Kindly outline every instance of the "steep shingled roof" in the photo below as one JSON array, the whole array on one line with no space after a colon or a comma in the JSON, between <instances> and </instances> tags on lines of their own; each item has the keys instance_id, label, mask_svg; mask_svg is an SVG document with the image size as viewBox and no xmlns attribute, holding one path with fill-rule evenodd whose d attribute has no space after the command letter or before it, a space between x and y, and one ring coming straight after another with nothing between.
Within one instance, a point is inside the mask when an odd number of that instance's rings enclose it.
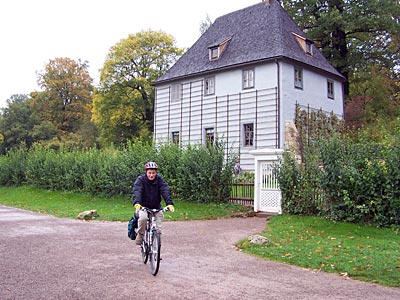
<instances>
[{"instance_id":1,"label":"steep shingled roof","mask_svg":"<svg viewBox=\"0 0 400 300\"><path fill-rule=\"evenodd\" d=\"M278 58L285 58L309 65L337 76L343 77L323 56L316 47L312 45L313 55L306 55L293 33L307 39L306 36L276 0L270 0L270 6L264 2L227 14L216 19L210 27L165 74L156 80L156 85L164 82L210 72L231 67ZM208 48L230 38L231 40L219 59L210 61Z\"/></svg>"}]
</instances>

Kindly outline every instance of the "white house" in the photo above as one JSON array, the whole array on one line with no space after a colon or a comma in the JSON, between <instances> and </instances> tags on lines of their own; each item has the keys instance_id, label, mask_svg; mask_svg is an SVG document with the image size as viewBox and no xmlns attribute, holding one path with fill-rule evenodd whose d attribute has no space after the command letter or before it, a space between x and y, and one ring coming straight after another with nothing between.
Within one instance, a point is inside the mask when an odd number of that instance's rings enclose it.
<instances>
[{"instance_id":1,"label":"white house","mask_svg":"<svg viewBox=\"0 0 400 300\"><path fill-rule=\"evenodd\" d=\"M219 17L195 43L166 73L154 82L155 90L154 141L158 143L171 139L182 145L204 143L217 137L225 140L227 145L237 150L242 168L246 170L254 170L254 158L248 151L267 148L278 149L283 148L285 141L285 122L294 120L294 116L296 103L342 116L344 100L343 91L344 77L326 60L315 46L299 28L276 0L269 0Z\"/></svg>"}]
</instances>

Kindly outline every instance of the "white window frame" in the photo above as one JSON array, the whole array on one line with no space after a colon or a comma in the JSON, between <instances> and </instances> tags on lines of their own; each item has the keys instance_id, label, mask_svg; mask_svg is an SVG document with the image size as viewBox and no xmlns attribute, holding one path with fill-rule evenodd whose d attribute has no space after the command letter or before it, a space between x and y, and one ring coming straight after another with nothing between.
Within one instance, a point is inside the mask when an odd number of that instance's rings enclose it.
<instances>
[{"instance_id":1,"label":"white window frame","mask_svg":"<svg viewBox=\"0 0 400 300\"><path fill-rule=\"evenodd\" d=\"M294 67L294 87L298 89L303 89L303 71L302 69L298 67Z\"/></svg>"},{"instance_id":2,"label":"white window frame","mask_svg":"<svg viewBox=\"0 0 400 300\"><path fill-rule=\"evenodd\" d=\"M181 101L182 88L182 84L178 83L180 84L172 84L171 87L171 102L177 102Z\"/></svg>"},{"instance_id":3,"label":"white window frame","mask_svg":"<svg viewBox=\"0 0 400 300\"><path fill-rule=\"evenodd\" d=\"M329 99L334 99L334 81L330 79L328 79L327 82L327 95Z\"/></svg>"},{"instance_id":4,"label":"white window frame","mask_svg":"<svg viewBox=\"0 0 400 300\"><path fill-rule=\"evenodd\" d=\"M204 94L207 96L215 94L215 77L208 77L204 79Z\"/></svg>"},{"instance_id":5,"label":"white window frame","mask_svg":"<svg viewBox=\"0 0 400 300\"><path fill-rule=\"evenodd\" d=\"M220 54L220 47L218 46L216 47L211 47L209 51L209 59L211 60L215 60L219 58Z\"/></svg>"},{"instance_id":6,"label":"white window frame","mask_svg":"<svg viewBox=\"0 0 400 300\"><path fill-rule=\"evenodd\" d=\"M312 48L312 42L307 40L306 40L305 51L307 54L312 55L313 55Z\"/></svg>"},{"instance_id":7,"label":"white window frame","mask_svg":"<svg viewBox=\"0 0 400 300\"><path fill-rule=\"evenodd\" d=\"M245 89L254 88L255 82L255 74L254 69L245 69L247 70L243 70L242 75L243 89Z\"/></svg>"},{"instance_id":8,"label":"white window frame","mask_svg":"<svg viewBox=\"0 0 400 300\"><path fill-rule=\"evenodd\" d=\"M173 143L175 144L179 144L180 142L180 132L178 131L173 131L171 134L171 138Z\"/></svg>"},{"instance_id":9,"label":"white window frame","mask_svg":"<svg viewBox=\"0 0 400 300\"><path fill-rule=\"evenodd\" d=\"M254 128L254 124L253 122L251 123L244 123L243 126L243 147L254 147L254 137L255 133ZM248 126L251 126L252 130L250 131L248 131L246 130ZM250 133L250 138L249 136ZM248 141L250 142L247 142Z\"/></svg>"},{"instance_id":10,"label":"white window frame","mask_svg":"<svg viewBox=\"0 0 400 300\"><path fill-rule=\"evenodd\" d=\"M206 145L210 144L214 144L215 140L215 132L214 127L206 127L208 128L204 128L204 144Z\"/></svg>"}]
</instances>

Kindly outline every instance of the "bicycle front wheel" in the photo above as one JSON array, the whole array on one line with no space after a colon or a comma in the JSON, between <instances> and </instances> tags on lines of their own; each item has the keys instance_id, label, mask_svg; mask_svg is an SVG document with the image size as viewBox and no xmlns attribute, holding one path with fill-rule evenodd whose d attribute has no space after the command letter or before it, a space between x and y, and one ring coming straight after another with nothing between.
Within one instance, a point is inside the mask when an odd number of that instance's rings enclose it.
<instances>
[{"instance_id":1,"label":"bicycle front wheel","mask_svg":"<svg viewBox=\"0 0 400 300\"><path fill-rule=\"evenodd\" d=\"M154 232L151 245L150 244L149 258L150 270L151 274L155 276L158 273L160 261L161 239L161 238L158 232Z\"/></svg>"},{"instance_id":2,"label":"bicycle front wheel","mask_svg":"<svg viewBox=\"0 0 400 300\"><path fill-rule=\"evenodd\" d=\"M141 252L143 263L146 264L148 260L149 251L148 247L147 238L147 234L146 234L141 244Z\"/></svg>"}]
</instances>

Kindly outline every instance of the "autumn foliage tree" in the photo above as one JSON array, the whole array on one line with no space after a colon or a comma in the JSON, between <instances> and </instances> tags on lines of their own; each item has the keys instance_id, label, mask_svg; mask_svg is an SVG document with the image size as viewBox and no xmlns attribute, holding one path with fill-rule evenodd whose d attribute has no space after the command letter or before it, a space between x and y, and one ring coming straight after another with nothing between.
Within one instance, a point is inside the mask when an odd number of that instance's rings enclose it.
<instances>
[{"instance_id":1,"label":"autumn foliage tree","mask_svg":"<svg viewBox=\"0 0 400 300\"><path fill-rule=\"evenodd\" d=\"M38 83L44 92L33 93L34 101L34 108L41 119L51 122L57 129L61 135L69 133L74 133L78 131L83 124L90 121L91 116L92 94L93 90L92 79L89 75L87 63L84 63L67 58L55 58L46 65L44 70L38 73Z\"/></svg>"},{"instance_id":2,"label":"autumn foliage tree","mask_svg":"<svg viewBox=\"0 0 400 300\"><path fill-rule=\"evenodd\" d=\"M154 98L154 90L151 83L164 73L179 57L183 51L175 46L175 41L173 37L161 31L153 31L149 30L130 35L111 47L101 71L100 84L95 91L93 105L93 120L99 128L103 143L120 143L137 137L150 136L153 129Z\"/></svg>"}]
</instances>

